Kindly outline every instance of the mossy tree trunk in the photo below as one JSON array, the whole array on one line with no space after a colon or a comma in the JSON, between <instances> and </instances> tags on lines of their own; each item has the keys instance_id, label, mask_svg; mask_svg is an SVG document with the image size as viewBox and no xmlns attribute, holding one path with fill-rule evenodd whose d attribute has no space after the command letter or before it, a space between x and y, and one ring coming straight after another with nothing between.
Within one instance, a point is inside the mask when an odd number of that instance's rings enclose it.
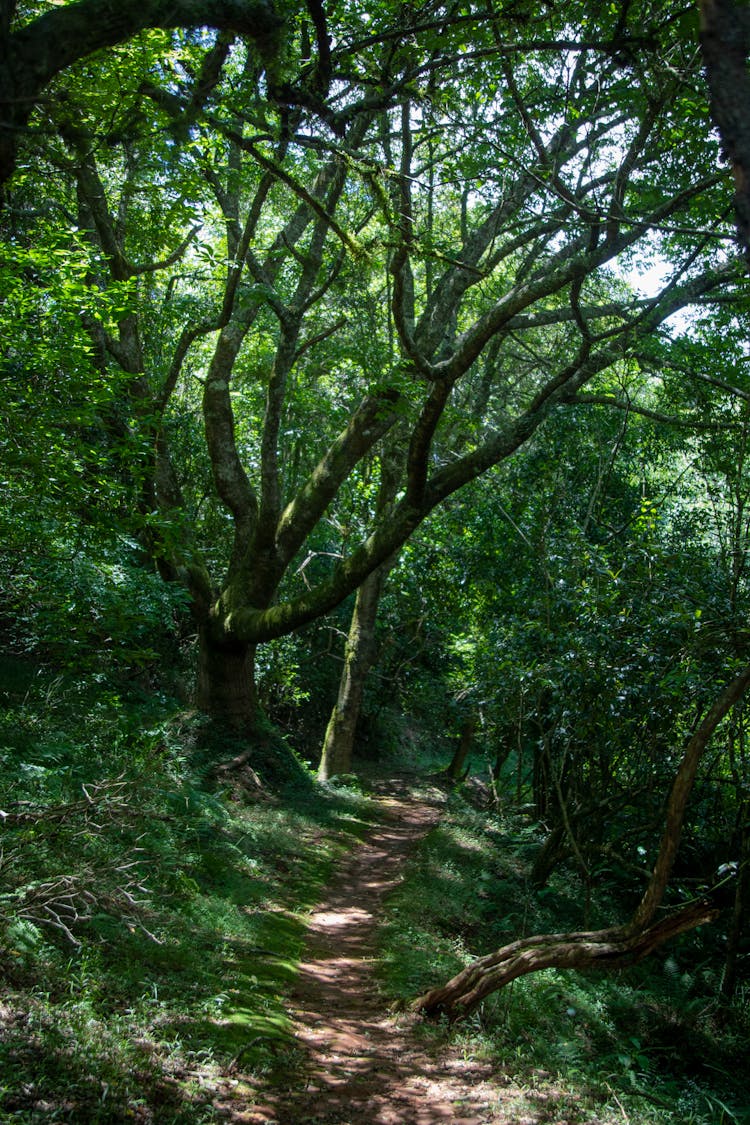
<instances>
[{"instance_id":1,"label":"mossy tree trunk","mask_svg":"<svg viewBox=\"0 0 750 1125\"><path fill-rule=\"evenodd\" d=\"M686 809L699 763L718 724L741 698L750 684L750 666L734 679L711 708L687 743L667 804L664 833L652 875L630 923L597 931L536 935L513 942L475 961L445 984L432 989L414 1000L410 1007L432 1018L444 1014L453 1021L470 1015L487 996L519 977L548 968L620 968L641 960L663 943L678 934L715 919L719 913L711 901L700 900L655 921L677 853Z\"/></svg>"},{"instance_id":2,"label":"mossy tree trunk","mask_svg":"<svg viewBox=\"0 0 750 1125\"><path fill-rule=\"evenodd\" d=\"M199 663L196 690L196 704L202 710L220 723L239 729L252 730L256 723L259 713L259 704L255 682L255 647L236 641L218 643L211 638L204 627L199 633Z\"/></svg>"},{"instance_id":3,"label":"mossy tree trunk","mask_svg":"<svg viewBox=\"0 0 750 1125\"><path fill-rule=\"evenodd\" d=\"M463 779L465 764L474 742L477 724L477 716L473 711L463 718L457 746L446 771L447 776L452 782L456 783Z\"/></svg>"},{"instance_id":4,"label":"mossy tree trunk","mask_svg":"<svg viewBox=\"0 0 750 1125\"><path fill-rule=\"evenodd\" d=\"M376 653L375 630L379 600L387 568L382 567L366 578L357 592L344 654L344 663L337 696L326 730L318 773L320 780L327 780L334 776L351 772L356 733L367 676L372 666Z\"/></svg>"},{"instance_id":5,"label":"mossy tree trunk","mask_svg":"<svg viewBox=\"0 0 750 1125\"><path fill-rule=\"evenodd\" d=\"M377 616L384 584L398 557L397 552L365 578L357 591L344 653L344 662L336 700L331 712L324 739L318 775L321 780L351 772L357 728L361 712L367 678L376 658L376 630ZM398 488L400 463L399 444L396 440L381 455L379 464L380 482L375 510L381 520L387 516Z\"/></svg>"}]
</instances>

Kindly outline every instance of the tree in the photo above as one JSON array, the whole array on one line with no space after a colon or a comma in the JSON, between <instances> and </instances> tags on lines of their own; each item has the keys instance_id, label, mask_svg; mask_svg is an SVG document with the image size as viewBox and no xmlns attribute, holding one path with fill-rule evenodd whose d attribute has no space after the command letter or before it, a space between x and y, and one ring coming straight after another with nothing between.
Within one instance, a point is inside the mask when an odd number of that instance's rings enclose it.
<instances>
[{"instance_id":1,"label":"tree","mask_svg":"<svg viewBox=\"0 0 750 1125\"><path fill-rule=\"evenodd\" d=\"M711 708L687 743L667 804L664 833L651 878L630 922L626 926L568 934L545 934L518 940L474 962L444 985L435 988L414 1000L411 1007L430 1016L445 1014L451 1019L463 1018L475 1010L484 998L518 977L547 968L624 967L642 959L671 937L717 918L719 912L709 899L699 899L656 920L679 845L683 821L699 763L717 726L741 699L750 684L750 668L745 668L730 682Z\"/></svg>"},{"instance_id":2,"label":"tree","mask_svg":"<svg viewBox=\"0 0 750 1125\"><path fill-rule=\"evenodd\" d=\"M707 130L684 129L683 118L704 120L693 57L657 4L629 5L628 18L639 30L639 52L629 51L627 28L584 3L560 15L521 12L501 25L489 10L447 21L437 3L416 13L387 5L373 12L365 34L353 7L341 14L327 68L335 103L328 121L298 101L276 118L258 85L263 62L242 44L187 35L136 44L102 66L95 94L71 67L64 79L65 98L45 111L57 134L40 155L58 174L45 203L67 239L87 253L90 291L109 300L107 316L83 308L93 370L121 381L117 425L138 490L138 532L164 576L187 589L200 639L198 705L222 720L252 725L258 709L252 685L255 648L329 613L387 563L442 502L515 452L556 412L587 407L584 387L618 407L618 369L680 309L729 299L738 285L739 264L724 252L726 189ZM395 500L383 511L360 485L375 453L390 442L400 454ZM621 275L654 246L669 267L669 278L653 297L635 294ZM185 460L184 425L201 413L204 451ZM28 182L16 185L14 220L34 228ZM311 59L315 12L298 26L297 56ZM53 276L35 282L53 298Z\"/></svg>"},{"instance_id":3,"label":"tree","mask_svg":"<svg viewBox=\"0 0 750 1125\"><path fill-rule=\"evenodd\" d=\"M344 661L336 700L332 709L324 737L318 774L321 781L350 772L357 728L367 676L376 658L376 644L375 629L381 594L388 575L397 559L393 557L384 562L366 577L357 590L344 652ZM393 504L398 481L398 465L395 459L381 461L381 477L376 506L377 518L387 518L388 508Z\"/></svg>"}]
</instances>

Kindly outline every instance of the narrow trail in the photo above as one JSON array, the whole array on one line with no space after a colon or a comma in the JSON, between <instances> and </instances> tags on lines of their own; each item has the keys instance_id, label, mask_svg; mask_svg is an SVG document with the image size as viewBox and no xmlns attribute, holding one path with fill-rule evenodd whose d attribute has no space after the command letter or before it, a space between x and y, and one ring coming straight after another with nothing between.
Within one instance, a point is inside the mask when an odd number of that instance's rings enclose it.
<instances>
[{"instance_id":1,"label":"narrow trail","mask_svg":"<svg viewBox=\"0 0 750 1125\"><path fill-rule=\"evenodd\" d=\"M375 940L383 899L400 881L404 860L441 815L437 804L411 800L401 794L381 799L385 822L341 864L318 908L311 914L306 952L288 1010L294 1019L296 1040L304 1056L300 1069L290 1074L287 1089L271 1088L259 1097L259 1103L234 1116L234 1121L257 1125L440 1125L489 1125L510 1120L498 1109L499 1090L487 1065L465 1059L459 1049L429 1049L414 1031L414 1016L390 1014L377 990L374 972Z\"/></svg>"}]
</instances>

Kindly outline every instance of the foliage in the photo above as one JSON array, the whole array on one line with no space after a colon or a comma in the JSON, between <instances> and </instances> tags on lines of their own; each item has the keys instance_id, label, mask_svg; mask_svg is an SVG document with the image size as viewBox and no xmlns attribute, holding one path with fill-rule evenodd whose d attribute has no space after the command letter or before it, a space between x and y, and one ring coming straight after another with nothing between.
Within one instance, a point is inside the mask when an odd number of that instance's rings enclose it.
<instances>
[{"instance_id":1,"label":"foliage","mask_svg":"<svg viewBox=\"0 0 750 1125\"><path fill-rule=\"evenodd\" d=\"M435 728L433 738L448 761L447 733L456 738L464 715L473 712L477 720L473 769L491 769L498 801L532 802L550 847L540 853L536 877L543 883L553 865L572 853L589 885L615 868L627 884L644 869L643 857L653 853L662 829L661 803L671 781L675 760L699 713L725 678L748 657L743 621L747 611L744 443L739 426L730 446L725 433L692 435L638 418L626 419L610 414L600 417L564 416L550 423L515 460L433 516L430 538L416 538L393 576L381 613L382 672L386 682L396 681L404 709ZM718 753L704 772L691 817L687 844L697 877L708 882L737 847L735 826L741 811L746 773L742 711L726 731L728 757ZM714 471L710 450L724 450L728 459Z\"/></svg>"},{"instance_id":2,"label":"foliage","mask_svg":"<svg viewBox=\"0 0 750 1125\"><path fill-rule=\"evenodd\" d=\"M389 3L368 14L364 39L357 5L338 10L330 27L301 12L285 23L283 53L231 36L155 29L103 56L95 87L83 62L56 79L57 99L38 108L26 156L50 176L41 183L22 171L13 183L5 216L14 369L44 405L61 429L47 456L51 480L68 463L99 479L106 512L114 511L164 578L183 587L198 629L201 707L239 722L255 717L255 698L227 672L236 653L293 633L342 604L378 566L390 561L433 512L571 409L578 418L592 400L635 412L653 409L661 382L640 359L676 312L724 306L737 297L739 269L726 244L728 184L718 175L693 51L660 6L641 0L618 14L583 3L534 14L513 10L443 19L439 4L409 15ZM630 280L656 254L669 276L653 298L643 298ZM72 535L83 520L63 469L57 500ZM58 369L70 393L60 408L50 404L45 382ZM700 414L682 399L674 411L684 424L701 424ZM52 430L25 423L22 450ZM302 85L285 84L285 110L278 107L280 77L289 68ZM89 418L78 418L82 389L91 386ZM101 499L87 486L86 507L101 513ZM61 27L76 14L67 4L54 17ZM44 476L44 464L31 459L29 480ZM714 383L713 408L732 392ZM616 47L621 36L634 36L639 50ZM218 3L206 17L225 27ZM387 505L377 501L392 470Z\"/></svg>"},{"instance_id":3,"label":"foliage","mask_svg":"<svg viewBox=\"0 0 750 1125\"><path fill-rule=\"evenodd\" d=\"M9 127L0 138L0 176L18 159L0 211L0 611L4 842L0 929L12 994L4 1113L120 1121L128 1104L165 1122L211 1119L187 1073L215 1076L247 1041L250 1071L283 1065L286 1029L280 998L300 943L301 923L273 906L307 903L338 850L328 832L357 835L369 814L353 783L316 792L309 774L333 699L351 600L368 574L390 569L375 632L379 662L366 688L361 756L430 770L446 763L461 729L475 730L470 763L487 812L472 818L455 798L453 822L433 834L395 908L385 954L392 993L412 995L486 946L526 931L589 923L636 899L661 831L663 795L696 716L749 657L747 285L731 229L732 188L711 129L692 12L653 2L477 5L278 5L210 5L176 4L121 4L111 19L90 20L86 2L3 5L0 98ZM558 1070L626 1103L631 1118L681 1113L686 1121L736 1113L734 1083L682 1070L673 1043L699 1071L697 1042L719 1073L732 1074L742 1032L748 904L742 898L750 776L745 709L738 705L719 731L699 776L673 898L713 886L736 914L727 931L737 993L722 1033L711 1024L722 950L707 937L692 945L614 986L547 974L486 1005L481 1019L503 1064ZM178 715L168 695L197 679L196 704L213 719ZM280 796L248 805L241 795L259 782Z\"/></svg>"},{"instance_id":4,"label":"foliage","mask_svg":"<svg viewBox=\"0 0 750 1125\"><path fill-rule=\"evenodd\" d=\"M572 1083L590 1099L592 1118L618 1106L633 1122L714 1122L725 1111L727 1121L742 1120L746 1100L742 1074L743 1041L747 1031L747 1010L740 1001L722 1025L717 1018L718 976L710 957L717 936L692 934L642 965L615 976L566 973L550 970L518 981L486 1000L470 1028L451 1033L469 1055L490 1056L514 1081L540 1089L539 1077L564 1085ZM541 892L533 889L529 881L533 825L516 814L499 817L477 812L456 795L440 826L432 831L409 866L405 881L389 902L389 918L382 932L381 972L389 996L407 1000L424 987L455 972L481 950L492 948L522 934L579 928L582 918L581 881L568 870ZM594 922L609 920L621 906L621 889L613 878L599 884L592 903ZM446 1028L431 1033L445 1036Z\"/></svg>"},{"instance_id":5,"label":"foliage","mask_svg":"<svg viewBox=\"0 0 750 1125\"><path fill-rule=\"evenodd\" d=\"M241 1052L243 1074L256 1077L283 1064L291 1043L283 1001L304 935L304 916L342 848L361 835L372 817L367 799L344 788L311 797L310 789L287 789L284 805L264 797L246 801L241 776L210 786L195 762L201 732L169 702L119 695L89 679L30 677L20 668L2 723L3 894L0 898L0 942L3 952L5 1031L0 1059L0 1106L9 1119L108 1122L137 1118L177 1123L215 1120L212 1098L225 1095L219 1077Z\"/></svg>"}]
</instances>

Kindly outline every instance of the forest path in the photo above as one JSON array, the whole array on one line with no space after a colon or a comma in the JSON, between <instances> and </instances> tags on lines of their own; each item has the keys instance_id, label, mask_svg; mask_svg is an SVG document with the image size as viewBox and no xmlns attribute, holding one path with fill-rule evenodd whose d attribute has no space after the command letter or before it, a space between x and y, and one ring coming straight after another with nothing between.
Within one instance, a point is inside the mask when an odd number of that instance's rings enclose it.
<instances>
[{"instance_id":1,"label":"forest path","mask_svg":"<svg viewBox=\"0 0 750 1125\"><path fill-rule=\"evenodd\" d=\"M378 992L373 967L376 951L375 937L384 897L399 884L405 859L440 817L440 800L412 799L405 784L394 782L381 790L382 824L340 864L323 899L310 916L306 951L289 1005L302 1058L300 1066L284 1076L277 1073L254 1107L223 1109L233 1121L257 1125L440 1125L488 1125L502 1122L533 1123L537 1117L509 1116L499 1107L501 1092L488 1064L467 1059L459 1048L433 1047L414 1031L414 1016L389 1014Z\"/></svg>"}]
</instances>

